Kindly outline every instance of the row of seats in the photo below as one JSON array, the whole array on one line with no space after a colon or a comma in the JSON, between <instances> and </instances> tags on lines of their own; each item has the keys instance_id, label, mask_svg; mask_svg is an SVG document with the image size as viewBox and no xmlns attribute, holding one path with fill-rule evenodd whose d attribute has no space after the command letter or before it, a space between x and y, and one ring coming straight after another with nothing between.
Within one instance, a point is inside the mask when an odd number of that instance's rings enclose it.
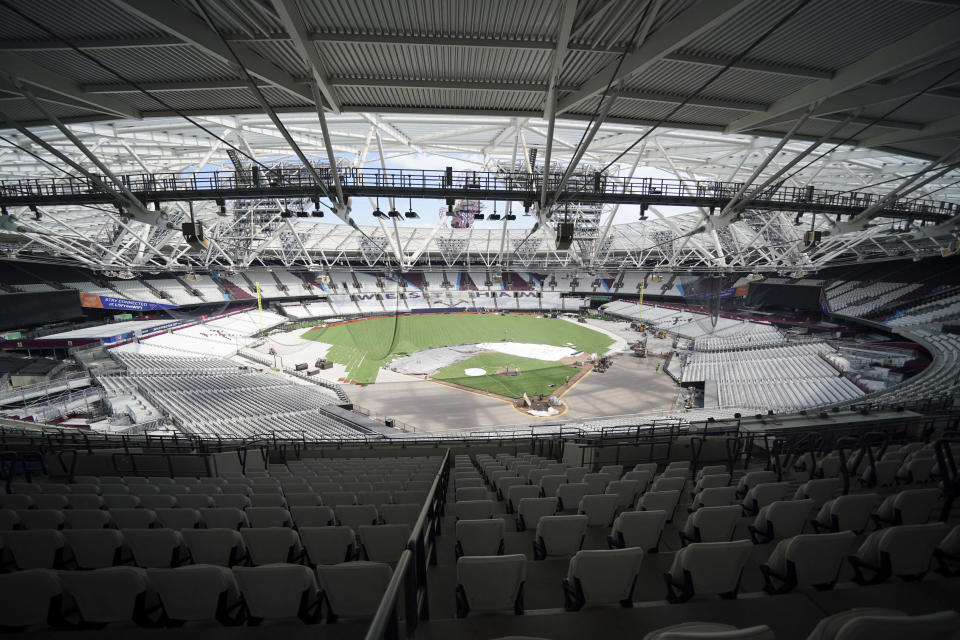
<instances>
[{"instance_id":1,"label":"row of seats","mask_svg":"<svg viewBox=\"0 0 960 640\"><path fill-rule=\"evenodd\" d=\"M0 600L0 626L8 630L27 631L66 625L81 628L101 628L112 625L181 626L185 623L258 624L267 621L335 622L340 618L366 618L375 613L392 575L391 567L384 563L362 561L312 568L302 565L281 563L252 567L238 566L231 568L202 564L171 568L110 567L81 572L61 572L37 569L0 576L0 589L6 596Z\"/></svg>"},{"instance_id":2,"label":"row of seats","mask_svg":"<svg viewBox=\"0 0 960 640\"><path fill-rule=\"evenodd\" d=\"M336 524L331 519L293 529L283 526L235 529L229 528L194 528L54 529L0 531L0 547L4 570L54 569L87 570L130 564L145 568L178 566L184 564L210 564L230 567L239 564L255 566L277 563L303 563L313 566L332 564L361 559L392 563L398 560L409 539L412 523L378 524Z\"/></svg>"},{"instance_id":3,"label":"row of seats","mask_svg":"<svg viewBox=\"0 0 960 640\"><path fill-rule=\"evenodd\" d=\"M25 530L108 528L149 528L159 526L182 528L228 528L232 529L282 526L286 527L313 526L335 521L352 526L363 523L415 521L423 501L403 503L363 504L346 503L329 506L250 507L244 509L235 507L211 507L195 508L185 507L143 508L115 507L107 509L86 508L68 509L18 509L0 508L0 531Z\"/></svg>"}]
</instances>

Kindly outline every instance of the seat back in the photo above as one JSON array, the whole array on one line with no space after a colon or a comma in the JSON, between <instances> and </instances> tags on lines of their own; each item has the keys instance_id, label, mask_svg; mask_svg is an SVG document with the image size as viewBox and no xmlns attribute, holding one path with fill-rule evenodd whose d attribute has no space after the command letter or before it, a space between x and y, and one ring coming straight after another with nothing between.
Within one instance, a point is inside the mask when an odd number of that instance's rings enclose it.
<instances>
[{"instance_id":1,"label":"seat back","mask_svg":"<svg viewBox=\"0 0 960 640\"><path fill-rule=\"evenodd\" d=\"M824 478L810 480L799 487L795 495L795 499L806 498L812 499L816 508L820 507L838 493L842 487L842 480L839 478Z\"/></svg>"},{"instance_id":2,"label":"seat back","mask_svg":"<svg viewBox=\"0 0 960 640\"><path fill-rule=\"evenodd\" d=\"M613 520L619 501L619 497L614 494L605 494L601 495L589 494L581 498L578 508L578 513L588 516L588 526L595 527L599 526L604 527L610 526Z\"/></svg>"},{"instance_id":3,"label":"seat back","mask_svg":"<svg viewBox=\"0 0 960 640\"><path fill-rule=\"evenodd\" d=\"M775 472L763 470L764 471L753 471L747 473L739 480L738 487L743 494L748 491L758 484L763 483L773 483L777 481L777 476Z\"/></svg>"},{"instance_id":4,"label":"seat back","mask_svg":"<svg viewBox=\"0 0 960 640\"><path fill-rule=\"evenodd\" d=\"M308 567L292 564L276 564L257 567L234 567L233 572L251 617L262 619L295 619L301 612L301 604L306 600L312 600L317 592L316 580L313 571Z\"/></svg>"},{"instance_id":5,"label":"seat back","mask_svg":"<svg viewBox=\"0 0 960 640\"><path fill-rule=\"evenodd\" d=\"M575 580L579 584L585 604L608 604L617 603L631 598L644 553L641 548L632 548L605 550L581 550L571 559L568 569L568 580Z\"/></svg>"},{"instance_id":6,"label":"seat back","mask_svg":"<svg viewBox=\"0 0 960 640\"><path fill-rule=\"evenodd\" d=\"M718 487L727 487L730 483L730 474L725 473L701 475L696 484L694 491L700 491L704 489Z\"/></svg>"},{"instance_id":7,"label":"seat back","mask_svg":"<svg viewBox=\"0 0 960 640\"><path fill-rule=\"evenodd\" d=\"M156 590L168 618L175 621L210 622L216 620L222 609L233 605L239 598L239 590L232 572L228 568L208 565L187 565L173 569L163 569L155 568L147 569L147 576Z\"/></svg>"},{"instance_id":8,"label":"seat back","mask_svg":"<svg viewBox=\"0 0 960 640\"><path fill-rule=\"evenodd\" d=\"M893 507L895 512L899 512L899 522L904 525L923 524L928 522L940 494L940 490L936 488L927 488L900 491L894 500Z\"/></svg>"},{"instance_id":9,"label":"seat back","mask_svg":"<svg viewBox=\"0 0 960 640\"><path fill-rule=\"evenodd\" d=\"M375 614L392 575L392 571L389 565L380 562L364 561L358 561L330 566L321 566L317 568L317 577L330 611L336 616L349 617L369 617Z\"/></svg>"},{"instance_id":10,"label":"seat back","mask_svg":"<svg viewBox=\"0 0 960 640\"><path fill-rule=\"evenodd\" d=\"M421 504L382 504L379 508L379 513L382 520L385 524L407 524L412 528L418 519L421 511Z\"/></svg>"},{"instance_id":11,"label":"seat back","mask_svg":"<svg viewBox=\"0 0 960 640\"><path fill-rule=\"evenodd\" d=\"M94 529L67 529L62 532L64 538L72 553L78 568L83 569L95 569L112 566L118 563L120 550L124 544L124 536L119 530L96 528Z\"/></svg>"},{"instance_id":12,"label":"seat back","mask_svg":"<svg viewBox=\"0 0 960 640\"><path fill-rule=\"evenodd\" d=\"M910 576L922 574L928 570L934 550L947 533L949 529L946 523L940 522L925 524L895 526L880 532L880 539L878 545L878 550L889 555L893 575L901 575Z\"/></svg>"},{"instance_id":13,"label":"seat back","mask_svg":"<svg viewBox=\"0 0 960 640\"><path fill-rule=\"evenodd\" d=\"M455 492L455 500L458 502L476 500L483 500L487 499L487 490L483 487L458 487Z\"/></svg>"},{"instance_id":14,"label":"seat back","mask_svg":"<svg viewBox=\"0 0 960 640\"><path fill-rule=\"evenodd\" d=\"M493 517L494 511L494 502L491 500L482 499L478 500L473 500L459 501L455 503L455 512L457 519L464 519L473 520Z\"/></svg>"},{"instance_id":15,"label":"seat back","mask_svg":"<svg viewBox=\"0 0 960 640\"><path fill-rule=\"evenodd\" d=\"M291 506L290 509L292 519L297 528L308 527L329 526L335 523L336 517L332 508L325 506Z\"/></svg>"},{"instance_id":16,"label":"seat back","mask_svg":"<svg viewBox=\"0 0 960 640\"><path fill-rule=\"evenodd\" d=\"M741 508L735 504L727 506L705 507L699 509L692 514L685 525L685 533L689 536L694 535L694 527L699 533L699 542L718 542L730 540L741 514Z\"/></svg>"},{"instance_id":17,"label":"seat back","mask_svg":"<svg viewBox=\"0 0 960 640\"><path fill-rule=\"evenodd\" d=\"M680 490L666 490L664 491L649 491L642 496L638 502L637 509L648 510L660 510L665 511L668 515L668 521L672 520L673 514L679 501L681 493Z\"/></svg>"},{"instance_id":18,"label":"seat back","mask_svg":"<svg viewBox=\"0 0 960 640\"><path fill-rule=\"evenodd\" d=\"M518 517L526 528L535 528L542 517L552 515L556 513L558 505L558 499L555 497L546 497L542 498L526 498L522 499L517 507L517 511Z\"/></svg>"},{"instance_id":19,"label":"seat back","mask_svg":"<svg viewBox=\"0 0 960 640\"><path fill-rule=\"evenodd\" d=\"M502 517L476 520L460 520L456 522L456 537L459 553L466 556L480 556L497 555L501 553L504 540L505 523Z\"/></svg>"},{"instance_id":20,"label":"seat back","mask_svg":"<svg viewBox=\"0 0 960 640\"><path fill-rule=\"evenodd\" d=\"M837 520L839 530L851 530L856 532L863 531L868 524L870 515L874 508L880 501L879 495L873 493L867 494L852 494L840 496L834 499L830 512Z\"/></svg>"},{"instance_id":21,"label":"seat back","mask_svg":"<svg viewBox=\"0 0 960 640\"><path fill-rule=\"evenodd\" d=\"M521 500L528 498L535 498L539 496L539 486L525 485L510 486L507 492L507 500L512 510L516 510Z\"/></svg>"},{"instance_id":22,"label":"seat back","mask_svg":"<svg viewBox=\"0 0 960 640\"><path fill-rule=\"evenodd\" d=\"M4 550L10 554L17 569L55 569L62 561L63 551L66 543L61 531L50 529L31 531L17 530L3 532L2 539Z\"/></svg>"},{"instance_id":23,"label":"seat back","mask_svg":"<svg viewBox=\"0 0 960 640\"><path fill-rule=\"evenodd\" d=\"M470 609L476 611L494 611L514 608L526 575L526 557L522 554L499 556L467 556L459 558L457 562L457 583Z\"/></svg>"},{"instance_id":24,"label":"seat back","mask_svg":"<svg viewBox=\"0 0 960 640\"><path fill-rule=\"evenodd\" d=\"M552 497L556 496L558 488L567 482L566 475L546 475L541 478L540 483L541 494L546 497Z\"/></svg>"},{"instance_id":25,"label":"seat back","mask_svg":"<svg viewBox=\"0 0 960 640\"><path fill-rule=\"evenodd\" d=\"M570 483L562 484L557 488L556 497L558 498L561 510L575 510L578 506L580 501L588 490L588 484L582 483Z\"/></svg>"},{"instance_id":26,"label":"seat back","mask_svg":"<svg viewBox=\"0 0 960 640\"><path fill-rule=\"evenodd\" d=\"M912 640L941 640L957 637L960 626L960 615L956 611L946 610L930 614L913 616L903 615L866 615L852 617L836 631L832 638L826 635L823 636L824 640L897 640L908 637Z\"/></svg>"},{"instance_id":27,"label":"seat back","mask_svg":"<svg viewBox=\"0 0 960 640\"><path fill-rule=\"evenodd\" d=\"M374 562L390 563L397 562L406 546L410 536L410 527L405 524L397 524L385 525L362 525L358 527L360 539L365 559Z\"/></svg>"},{"instance_id":28,"label":"seat back","mask_svg":"<svg viewBox=\"0 0 960 640\"><path fill-rule=\"evenodd\" d=\"M675 580L680 580L685 572L689 575L694 593L701 595L717 595L732 592L737 589L741 573L751 553L753 546L749 541L741 540L729 542L716 542L694 543L677 552L670 572Z\"/></svg>"},{"instance_id":29,"label":"seat back","mask_svg":"<svg viewBox=\"0 0 960 640\"><path fill-rule=\"evenodd\" d=\"M301 527L299 531L301 543L305 550L310 564L319 565L338 564L352 559L355 547L355 537L353 532L350 528L342 526L320 526L316 527Z\"/></svg>"},{"instance_id":30,"label":"seat back","mask_svg":"<svg viewBox=\"0 0 960 640\"><path fill-rule=\"evenodd\" d=\"M720 506L725 506L734 504L736 500L736 487L730 486L707 487L695 495L693 502L692 508ZM714 476L707 476L708 478Z\"/></svg>"},{"instance_id":31,"label":"seat back","mask_svg":"<svg viewBox=\"0 0 960 640\"><path fill-rule=\"evenodd\" d=\"M778 482L769 483L763 482L755 485L749 490L744 500L744 504L758 510L778 500L782 500L786 495L790 487L789 483L784 482L776 483Z\"/></svg>"},{"instance_id":32,"label":"seat back","mask_svg":"<svg viewBox=\"0 0 960 640\"><path fill-rule=\"evenodd\" d=\"M61 595L63 590L61 583L55 571L43 569L30 569L0 574L0 593L4 594L0 601L0 627L10 630L31 628L36 629L49 626L52 606Z\"/></svg>"},{"instance_id":33,"label":"seat back","mask_svg":"<svg viewBox=\"0 0 960 640\"><path fill-rule=\"evenodd\" d=\"M615 479L610 474L596 473L586 473L581 480L589 486L588 493L590 494L603 494L608 483Z\"/></svg>"},{"instance_id":34,"label":"seat back","mask_svg":"<svg viewBox=\"0 0 960 640\"><path fill-rule=\"evenodd\" d=\"M245 552L245 546L239 532L233 529L219 528L210 528L206 529L184 529L180 531L194 564L214 565L228 567L241 559Z\"/></svg>"},{"instance_id":35,"label":"seat back","mask_svg":"<svg viewBox=\"0 0 960 640\"><path fill-rule=\"evenodd\" d=\"M255 527L288 527L292 525L291 513L287 509L280 507L250 507L246 509L246 513L250 526Z\"/></svg>"},{"instance_id":36,"label":"seat back","mask_svg":"<svg viewBox=\"0 0 960 640\"><path fill-rule=\"evenodd\" d=\"M780 542L784 547L784 559L794 565L798 584L802 586L811 585L829 584L835 581L841 566L856 540L856 535L851 531L841 531L836 533L802 534Z\"/></svg>"},{"instance_id":37,"label":"seat back","mask_svg":"<svg viewBox=\"0 0 960 640\"><path fill-rule=\"evenodd\" d=\"M623 474L624 470L623 465L605 465L600 468L599 472L607 474L614 480L620 479Z\"/></svg>"},{"instance_id":38,"label":"seat back","mask_svg":"<svg viewBox=\"0 0 960 640\"><path fill-rule=\"evenodd\" d=\"M543 553L548 556L559 556L572 555L581 548L588 527L588 516L580 514L581 515L555 515L541 517L536 528L536 539L542 546Z\"/></svg>"},{"instance_id":39,"label":"seat back","mask_svg":"<svg viewBox=\"0 0 960 640\"><path fill-rule=\"evenodd\" d=\"M129 622L136 617L144 603L142 598L150 589L145 570L140 568L123 566L101 568L93 571L62 571L59 578L73 597L82 620L87 623L100 624Z\"/></svg>"},{"instance_id":40,"label":"seat back","mask_svg":"<svg viewBox=\"0 0 960 640\"><path fill-rule=\"evenodd\" d=\"M250 563L254 566L278 563L297 562L299 559L301 548L300 540L297 532L292 529L280 526L276 527L247 528L241 529L240 533L245 545Z\"/></svg>"},{"instance_id":41,"label":"seat back","mask_svg":"<svg viewBox=\"0 0 960 640\"><path fill-rule=\"evenodd\" d=\"M341 505L334 508L334 511L339 524L349 527L356 532L359 525L370 525L375 523L379 517L377 509L374 505Z\"/></svg>"},{"instance_id":42,"label":"seat back","mask_svg":"<svg viewBox=\"0 0 960 640\"><path fill-rule=\"evenodd\" d=\"M668 517L667 512L660 510L653 510L649 511L626 511L617 516L613 526L614 537L622 538L622 544L626 547L638 547L646 551L656 548Z\"/></svg>"},{"instance_id":43,"label":"seat back","mask_svg":"<svg viewBox=\"0 0 960 640\"><path fill-rule=\"evenodd\" d=\"M765 521L772 524L774 538L785 538L792 537L801 533L814 508L814 502L810 499L802 500L776 501L763 508L762 517ZM757 520L762 519L759 514Z\"/></svg>"},{"instance_id":44,"label":"seat back","mask_svg":"<svg viewBox=\"0 0 960 640\"><path fill-rule=\"evenodd\" d=\"M618 508L631 506L637 493L639 484L638 480L614 480L608 484L605 493L618 496Z\"/></svg>"},{"instance_id":45,"label":"seat back","mask_svg":"<svg viewBox=\"0 0 960 640\"><path fill-rule=\"evenodd\" d=\"M675 490L682 491L686 485L686 481L685 477L671 477L659 476L653 483L650 488L650 491L664 491Z\"/></svg>"},{"instance_id":46,"label":"seat back","mask_svg":"<svg viewBox=\"0 0 960 640\"><path fill-rule=\"evenodd\" d=\"M127 545L131 550L137 566L145 568L155 567L164 568L176 566L180 550L184 545L184 539L181 533L172 529L133 529L124 531L124 538Z\"/></svg>"}]
</instances>

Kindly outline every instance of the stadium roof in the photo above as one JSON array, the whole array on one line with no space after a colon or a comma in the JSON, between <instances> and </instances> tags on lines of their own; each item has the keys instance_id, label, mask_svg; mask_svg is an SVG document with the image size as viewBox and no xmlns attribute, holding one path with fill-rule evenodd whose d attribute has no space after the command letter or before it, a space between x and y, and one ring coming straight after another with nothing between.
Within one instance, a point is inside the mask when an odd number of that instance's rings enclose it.
<instances>
[{"instance_id":1,"label":"stadium roof","mask_svg":"<svg viewBox=\"0 0 960 640\"><path fill-rule=\"evenodd\" d=\"M553 168L606 169L619 176L679 177L759 185L777 174L787 185L883 195L912 180L901 196L957 202L960 123L960 3L946 0L474 0L379 1L239 0L208 2L161 0L94 0L83 2L0 0L0 128L0 178L19 180L77 173L44 142L87 169L102 175L67 133L114 174L230 170L229 147L265 162L292 158L288 136L308 160L349 166L510 169L541 171L545 155ZM247 215L246 242L230 234L239 217L217 217L217 205L197 203L196 214L222 249L192 256L176 230L130 223L108 207L49 207L39 217L18 207L0 221L7 252L68 260L96 267L157 268L178 257L185 268L271 261L307 266L387 242L386 256L408 268L421 259L443 263L466 241L465 257L494 265L524 260L531 219L464 230L412 226L355 216L359 230L287 218L278 225ZM541 262L607 268L623 265L806 270L844 259L877 259L952 251L954 222L912 229L865 206L862 215L840 227L824 218L772 211L709 223L706 206L675 217L653 208L646 223L604 225L636 219L636 209L607 206L593 224L589 245L556 253L546 192L533 216L543 237ZM817 252L800 252L802 231L819 228L829 238ZM169 223L183 220L188 205L179 203L167 210ZM330 155L317 119L329 126ZM533 148L541 157L529 165Z\"/></svg>"}]
</instances>

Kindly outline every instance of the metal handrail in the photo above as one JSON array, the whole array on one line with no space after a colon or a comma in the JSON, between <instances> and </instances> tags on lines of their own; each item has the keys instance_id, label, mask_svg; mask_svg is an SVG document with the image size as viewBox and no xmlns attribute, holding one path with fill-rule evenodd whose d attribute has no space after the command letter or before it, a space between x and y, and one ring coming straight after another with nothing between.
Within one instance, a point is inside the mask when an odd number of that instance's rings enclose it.
<instances>
[{"instance_id":1,"label":"metal handrail","mask_svg":"<svg viewBox=\"0 0 960 640\"><path fill-rule=\"evenodd\" d=\"M367 640L378 640L382 638L393 640L399 637L396 604L401 584L404 588L405 606L405 631L407 638L412 638L419 621L429 619L429 600L426 571L428 564L435 564L437 557L435 538L440 532L439 519L443 512L452 453L451 449L446 449L439 468L412 530L405 549L383 596L366 635Z\"/></svg>"},{"instance_id":2,"label":"metal handrail","mask_svg":"<svg viewBox=\"0 0 960 640\"><path fill-rule=\"evenodd\" d=\"M397 640L399 636L399 623L397 611L397 599L406 584L410 566L413 561L413 551L407 547L401 554L383 596L377 611L372 620L365 636L365 640ZM409 619L410 607L407 602L407 616Z\"/></svg>"}]
</instances>

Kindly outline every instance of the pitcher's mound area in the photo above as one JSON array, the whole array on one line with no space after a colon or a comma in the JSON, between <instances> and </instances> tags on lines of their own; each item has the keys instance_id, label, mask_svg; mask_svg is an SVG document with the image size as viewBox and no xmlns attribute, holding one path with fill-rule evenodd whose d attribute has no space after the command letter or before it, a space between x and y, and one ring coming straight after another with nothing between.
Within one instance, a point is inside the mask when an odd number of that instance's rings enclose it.
<instances>
[{"instance_id":1,"label":"pitcher's mound area","mask_svg":"<svg viewBox=\"0 0 960 640\"><path fill-rule=\"evenodd\" d=\"M501 353L482 353L436 371L430 378L450 385L475 390L512 399L521 398L525 392L529 396L547 396L556 395L562 386L579 372L578 368L559 362L542 360Z\"/></svg>"}]
</instances>

